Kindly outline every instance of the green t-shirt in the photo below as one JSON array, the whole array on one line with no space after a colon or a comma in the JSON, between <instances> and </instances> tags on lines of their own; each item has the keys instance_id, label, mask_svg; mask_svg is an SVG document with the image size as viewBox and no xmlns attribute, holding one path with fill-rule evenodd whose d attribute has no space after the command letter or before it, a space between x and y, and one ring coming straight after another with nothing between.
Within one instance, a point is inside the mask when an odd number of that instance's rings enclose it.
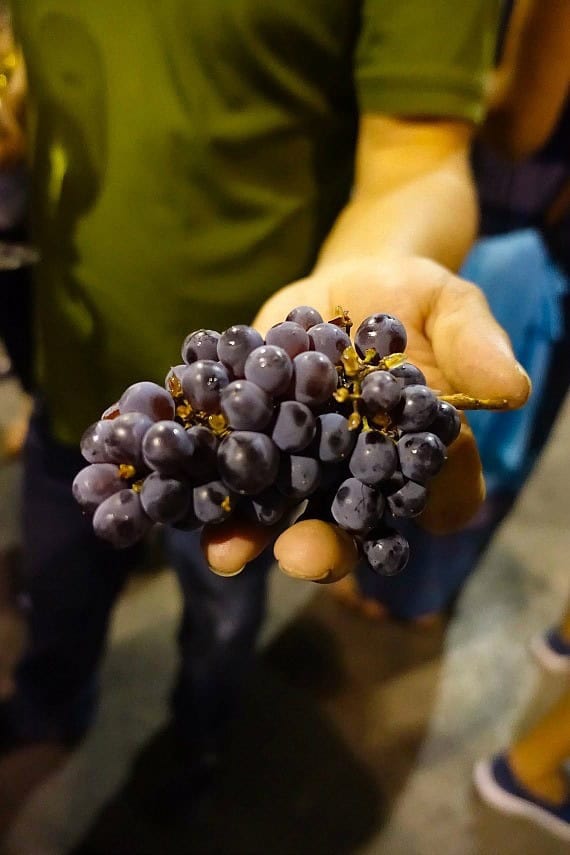
<instances>
[{"instance_id":1,"label":"green t-shirt","mask_svg":"<svg viewBox=\"0 0 570 855\"><path fill-rule=\"evenodd\" d=\"M350 193L358 111L480 119L484 75L491 61L495 38L497 0L452 3L446 0L164 0L12 0L15 25L24 50L32 96L30 124L33 148L32 228L42 259L36 274L38 377L58 439L71 443L128 384L144 378L162 381L169 366L180 361L179 348L186 333L201 326L222 330L231 323L248 322L272 291L309 272L324 238Z\"/></svg>"}]
</instances>

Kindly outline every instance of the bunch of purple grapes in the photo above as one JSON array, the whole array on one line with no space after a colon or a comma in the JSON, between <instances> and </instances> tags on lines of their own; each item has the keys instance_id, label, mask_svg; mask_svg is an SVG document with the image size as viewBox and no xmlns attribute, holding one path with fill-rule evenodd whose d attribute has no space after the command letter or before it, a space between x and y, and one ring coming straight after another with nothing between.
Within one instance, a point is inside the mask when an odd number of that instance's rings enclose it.
<instances>
[{"instance_id":1,"label":"bunch of purple grapes","mask_svg":"<svg viewBox=\"0 0 570 855\"><path fill-rule=\"evenodd\" d=\"M222 333L201 329L187 336L182 347L183 363L170 368L163 387L151 382L136 382L82 435L81 452L89 464L74 478L73 493L85 512L92 514L95 532L116 547L128 547L142 538L154 523L189 530L222 523L232 515L266 526L276 526L300 509L306 517L329 520L354 535L372 570L389 576L401 571L408 561L409 545L397 528L397 519L416 517L426 506L429 480L440 471L446 458L446 447L455 440L461 427L458 411L428 388L423 372L406 360L406 330L396 317L378 313L362 321L351 342L349 316L344 312L327 324L312 307L299 306L268 332L265 341L253 327L236 324Z\"/></svg>"}]
</instances>

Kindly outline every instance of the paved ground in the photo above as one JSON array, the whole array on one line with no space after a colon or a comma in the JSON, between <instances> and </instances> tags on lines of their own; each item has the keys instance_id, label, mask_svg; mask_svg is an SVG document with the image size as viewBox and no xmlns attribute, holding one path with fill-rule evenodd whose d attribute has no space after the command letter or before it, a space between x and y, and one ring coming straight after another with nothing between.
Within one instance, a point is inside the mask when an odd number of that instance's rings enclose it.
<instances>
[{"instance_id":1,"label":"paved ground","mask_svg":"<svg viewBox=\"0 0 570 855\"><path fill-rule=\"evenodd\" d=\"M274 575L269 615L244 715L236 728L236 742L213 805L203 805L192 828L156 816L147 795L170 761L168 740L162 729L175 659L175 631L180 605L175 583L168 571L136 581L118 607L103 675L103 701L97 723L86 743L23 806L5 844L6 855L187 855L343 855L562 855L566 848L521 821L503 819L478 803L471 790L470 771L475 758L504 744L561 690L561 682L541 674L526 652L529 637L561 615L568 594L570 406L524 497L461 596L454 616L445 630L420 631L389 623L374 626L343 610L322 590ZM16 537L14 494L18 468L0 468L0 545ZM0 413L5 416L9 389L0 390Z\"/></svg>"}]
</instances>

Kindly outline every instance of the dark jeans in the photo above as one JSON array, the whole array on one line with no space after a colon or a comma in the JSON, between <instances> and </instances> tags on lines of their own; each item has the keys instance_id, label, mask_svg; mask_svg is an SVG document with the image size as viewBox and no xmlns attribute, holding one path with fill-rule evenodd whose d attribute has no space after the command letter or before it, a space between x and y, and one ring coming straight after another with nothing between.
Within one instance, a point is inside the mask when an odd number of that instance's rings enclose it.
<instances>
[{"instance_id":1,"label":"dark jeans","mask_svg":"<svg viewBox=\"0 0 570 855\"><path fill-rule=\"evenodd\" d=\"M111 610L129 572L141 557L140 548L116 551L94 536L90 521L82 515L70 491L74 474L85 464L78 451L58 444L50 436L45 417L37 411L32 418L25 453L23 516L24 573L30 608L30 645L17 671L17 691L7 715L14 740L22 741L50 739L72 742L82 737L91 722L96 708L98 671L104 649ZM263 617L269 556L260 557L238 576L224 579L210 572L200 551L198 532L166 531L166 544L170 562L179 578L184 599L183 619L179 637L181 656L179 678L172 697L173 712L182 735L191 743L215 740L234 712L246 672L251 663L256 636Z\"/></svg>"}]
</instances>

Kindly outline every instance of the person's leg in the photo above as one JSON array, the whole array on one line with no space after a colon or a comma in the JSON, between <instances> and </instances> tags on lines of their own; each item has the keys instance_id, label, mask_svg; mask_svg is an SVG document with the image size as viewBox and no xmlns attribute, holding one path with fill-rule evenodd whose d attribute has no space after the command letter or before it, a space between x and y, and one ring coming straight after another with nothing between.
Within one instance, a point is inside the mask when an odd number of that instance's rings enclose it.
<instances>
[{"instance_id":1,"label":"person's leg","mask_svg":"<svg viewBox=\"0 0 570 855\"><path fill-rule=\"evenodd\" d=\"M201 751L211 749L217 751L224 739L227 726L236 713L246 677L252 664L256 638L264 616L268 570L272 561L270 552L251 562L239 576L219 577L209 569L200 549L198 533L169 530L166 540L170 560L178 574L184 595L184 613L179 637L181 660L179 676L172 698L174 719L182 736L189 746Z\"/></svg>"},{"instance_id":2,"label":"person's leg","mask_svg":"<svg viewBox=\"0 0 570 855\"><path fill-rule=\"evenodd\" d=\"M16 671L16 693L3 711L4 737L8 744L49 740L72 743L84 734L93 716L96 696L96 674L104 645L111 606L123 584L128 568L137 555L135 551L119 552L108 547L94 535L90 520L84 517L72 495L71 486L74 475L84 463L78 451L60 445L50 438L45 419L37 412L32 419L25 449L23 498L23 537L24 583L29 607L29 640L26 652Z\"/></svg>"},{"instance_id":3,"label":"person's leg","mask_svg":"<svg viewBox=\"0 0 570 855\"><path fill-rule=\"evenodd\" d=\"M568 800L570 796L568 781L563 769L563 764L570 756L570 691L566 691L556 704L540 719L538 723L514 743L508 750L507 756L513 772L526 789L537 797L559 804Z\"/></svg>"}]
</instances>

